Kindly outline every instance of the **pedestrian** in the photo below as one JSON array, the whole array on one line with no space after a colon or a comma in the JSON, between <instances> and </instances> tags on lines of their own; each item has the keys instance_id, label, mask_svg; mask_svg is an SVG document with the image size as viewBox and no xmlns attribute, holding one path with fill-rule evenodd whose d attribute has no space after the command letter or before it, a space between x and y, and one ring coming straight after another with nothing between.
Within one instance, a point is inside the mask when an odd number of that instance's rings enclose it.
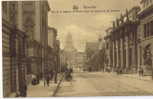
<instances>
[{"instance_id":1,"label":"pedestrian","mask_svg":"<svg viewBox=\"0 0 153 99\"><path fill-rule=\"evenodd\" d=\"M73 69L71 67L70 69L70 73L73 73Z\"/></svg>"},{"instance_id":2,"label":"pedestrian","mask_svg":"<svg viewBox=\"0 0 153 99\"><path fill-rule=\"evenodd\" d=\"M53 78L53 71L51 69L50 76L50 80L54 79Z\"/></svg>"},{"instance_id":3,"label":"pedestrian","mask_svg":"<svg viewBox=\"0 0 153 99\"><path fill-rule=\"evenodd\" d=\"M44 77L44 88L46 85L46 79L47 79L45 75Z\"/></svg>"},{"instance_id":4,"label":"pedestrian","mask_svg":"<svg viewBox=\"0 0 153 99\"><path fill-rule=\"evenodd\" d=\"M46 81L47 82L47 86L49 86L49 80L50 82L49 77L48 75Z\"/></svg>"},{"instance_id":5,"label":"pedestrian","mask_svg":"<svg viewBox=\"0 0 153 99\"><path fill-rule=\"evenodd\" d=\"M24 97L28 96L27 95L27 86L28 85L24 84Z\"/></svg>"},{"instance_id":6,"label":"pedestrian","mask_svg":"<svg viewBox=\"0 0 153 99\"><path fill-rule=\"evenodd\" d=\"M26 97L27 95L27 85L25 84L23 84L23 86L20 92L20 96L22 97Z\"/></svg>"},{"instance_id":7,"label":"pedestrian","mask_svg":"<svg viewBox=\"0 0 153 99\"><path fill-rule=\"evenodd\" d=\"M144 71L142 67L139 68L139 75L141 80L141 76L142 78L144 74Z\"/></svg>"},{"instance_id":8,"label":"pedestrian","mask_svg":"<svg viewBox=\"0 0 153 99\"><path fill-rule=\"evenodd\" d=\"M36 76L37 82L38 85L39 83L39 79L40 81L39 75Z\"/></svg>"}]
</instances>

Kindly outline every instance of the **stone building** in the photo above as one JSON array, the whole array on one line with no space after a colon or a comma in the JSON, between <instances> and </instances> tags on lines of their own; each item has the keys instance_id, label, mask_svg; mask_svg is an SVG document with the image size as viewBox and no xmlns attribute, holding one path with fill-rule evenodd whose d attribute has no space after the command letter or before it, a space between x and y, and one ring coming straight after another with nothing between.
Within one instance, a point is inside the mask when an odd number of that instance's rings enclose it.
<instances>
[{"instance_id":1,"label":"stone building","mask_svg":"<svg viewBox=\"0 0 153 99\"><path fill-rule=\"evenodd\" d=\"M113 62L113 57L110 56L112 56L112 52L113 48L112 47L111 34L112 28L108 28L106 31L106 35L104 39L105 41L105 43L103 43L106 54L105 61L106 59L105 64L105 68L112 68L113 70L112 65L113 67L112 60Z\"/></svg>"},{"instance_id":2,"label":"stone building","mask_svg":"<svg viewBox=\"0 0 153 99\"><path fill-rule=\"evenodd\" d=\"M49 45L47 48L47 54L48 52L47 57L46 61L47 59L47 64L45 72L47 73L45 74L47 74L55 68L53 68L54 64L53 62L54 58L53 47L52 49Z\"/></svg>"},{"instance_id":3,"label":"stone building","mask_svg":"<svg viewBox=\"0 0 153 99\"><path fill-rule=\"evenodd\" d=\"M58 40L55 41L55 46L54 51L55 49L54 53L55 51L55 70L58 74L61 70L60 61L60 41Z\"/></svg>"},{"instance_id":4,"label":"stone building","mask_svg":"<svg viewBox=\"0 0 153 99\"><path fill-rule=\"evenodd\" d=\"M75 57L77 53L77 49L74 47L73 43L73 39L71 34L69 32L66 37L65 45L63 51L64 49L64 54L68 67L69 68L73 68L74 70L77 68L75 68L77 64L76 63L76 57Z\"/></svg>"},{"instance_id":5,"label":"stone building","mask_svg":"<svg viewBox=\"0 0 153 99\"><path fill-rule=\"evenodd\" d=\"M66 65L67 64L66 53L65 54L63 49L61 49L60 52L60 64L63 69Z\"/></svg>"},{"instance_id":6,"label":"stone building","mask_svg":"<svg viewBox=\"0 0 153 99\"><path fill-rule=\"evenodd\" d=\"M76 70L80 72L81 71L83 71L83 67L85 63L85 52L77 52L76 57L76 62L77 66L76 64Z\"/></svg>"},{"instance_id":7,"label":"stone building","mask_svg":"<svg viewBox=\"0 0 153 99\"><path fill-rule=\"evenodd\" d=\"M153 30L152 28L153 24L153 0L141 0L140 5L141 3L141 10L140 7L133 7L130 11L126 11L125 15L121 15L120 19L116 19L116 22L113 22L113 27L112 31L108 32L111 34L109 35L105 36L106 40L110 46L110 51L112 48L112 51L110 52L112 59L110 57L109 61L111 64L113 69L117 70L121 70L124 72L138 72L141 67L144 71L144 75L152 75L153 71L152 70L152 52L153 54L152 46L153 38L152 40Z\"/></svg>"},{"instance_id":8,"label":"stone building","mask_svg":"<svg viewBox=\"0 0 153 99\"><path fill-rule=\"evenodd\" d=\"M110 34L105 37L107 43L109 40L109 44L108 46L110 50L109 53L109 57L110 57L108 61L111 66L115 72L117 70L122 70L124 72L136 72L138 68L137 55L137 48L138 44L137 35L137 28L139 24L139 21L137 16L139 11L140 11L140 7L138 7L136 6L129 10L129 12L127 9L124 15L121 14L120 18L116 19L117 20L113 22L113 26L111 31L107 32Z\"/></svg>"},{"instance_id":9,"label":"stone building","mask_svg":"<svg viewBox=\"0 0 153 99\"><path fill-rule=\"evenodd\" d=\"M50 62L50 66L49 64L48 68L45 68L51 70L55 70L57 66L57 70L58 72L59 60L59 56L60 50L59 52L60 44L60 43L57 39L57 30L56 29L52 27L48 27L48 45L50 48L51 50L49 55L48 53L48 58L49 56L51 60L47 60Z\"/></svg>"},{"instance_id":10,"label":"stone building","mask_svg":"<svg viewBox=\"0 0 153 99\"><path fill-rule=\"evenodd\" d=\"M87 42L86 45L85 49L86 59L84 60L86 60L85 64L86 64L84 68L85 69L90 70L88 71L93 71L97 69L98 69L97 66L96 61L97 63L97 57L99 50L99 43L97 42Z\"/></svg>"},{"instance_id":11,"label":"stone building","mask_svg":"<svg viewBox=\"0 0 153 99\"><path fill-rule=\"evenodd\" d=\"M138 27L138 42L139 40L138 49L138 65L144 69L145 75L151 75L152 73L152 62L153 58L152 60L153 49L152 48L153 40L152 36L153 38L153 0L141 0L141 10L138 15L140 22L139 26Z\"/></svg>"},{"instance_id":12,"label":"stone building","mask_svg":"<svg viewBox=\"0 0 153 99\"><path fill-rule=\"evenodd\" d=\"M22 89L22 86L20 85L24 84L26 77L26 62L25 62L27 54L27 45L26 47L27 41L27 37L25 32L19 29L19 22L20 20L18 19L19 15L18 2L9 2L3 1L2 4L2 41L3 59L3 96L6 97L11 96L15 96L18 91Z\"/></svg>"},{"instance_id":13,"label":"stone building","mask_svg":"<svg viewBox=\"0 0 153 99\"><path fill-rule=\"evenodd\" d=\"M4 96L7 97L15 96L15 94L21 90L23 86L21 85L28 83L29 83L30 75L32 73L36 74L40 74L42 69L41 69L44 65L45 62L46 48L48 42L47 39L48 30L47 32L48 25L47 20L48 22L47 14L49 10L49 6L47 1L3 1L2 4L3 14L2 18L3 26L2 25L3 34L2 32L3 38L3 42L2 40L3 46L3 80Z\"/></svg>"},{"instance_id":14,"label":"stone building","mask_svg":"<svg viewBox=\"0 0 153 99\"><path fill-rule=\"evenodd\" d=\"M55 42L57 38L56 39L57 35L57 30L56 29L52 27L48 27L48 45L52 48L54 48Z\"/></svg>"},{"instance_id":15,"label":"stone building","mask_svg":"<svg viewBox=\"0 0 153 99\"><path fill-rule=\"evenodd\" d=\"M28 43L28 63L30 63L28 67L32 68L31 69L31 72L36 75L43 76L40 74L44 74L45 70L45 66L47 66L47 61L46 56L47 56L48 38L48 16L49 6L47 1L27 1L29 2L25 1L23 3L23 12L25 12L23 18L23 22L25 22L23 26L26 32L27 30L29 38Z\"/></svg>"}]
</instances>

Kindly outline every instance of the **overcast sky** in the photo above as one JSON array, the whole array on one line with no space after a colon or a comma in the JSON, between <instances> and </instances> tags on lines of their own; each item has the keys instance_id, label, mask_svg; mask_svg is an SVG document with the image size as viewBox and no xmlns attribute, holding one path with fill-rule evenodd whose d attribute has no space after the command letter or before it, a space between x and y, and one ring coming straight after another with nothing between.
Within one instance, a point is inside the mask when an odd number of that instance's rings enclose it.
<instances>
[{"instance_id":1,"label":"overcast sky","mask_svg":"<svg viewBox=\"0 0 153 99\"><path fill-rule=\"evenodd\" d=\"M112 21L119 17L120 13L124 13L127 7L128 10L134 6L139 5L140 0L48 0L51 10L54 11L60 10L62 11L64 10L71 11L73 7L73 5L75 5L79 6L79 9L84 10L119 10L116 12L110 12L92 13L63 13L59 14L55 13L51 13L51 11L50 11L48 16L49 18L49 23L48 21L49 26L54 27L58 30L58 37L61 43L61 48L63 48L65 40L65 38L68 32L72 34L73 38L74 45L79 51L83 51L85 47L85 42L89 41L92 42L96 41L99 37L103 37L105 34L105 30L112 25ZM97 7L93 9L86 9L82 8L85 6L93 6Z\"/></svg>"}]
</instances>

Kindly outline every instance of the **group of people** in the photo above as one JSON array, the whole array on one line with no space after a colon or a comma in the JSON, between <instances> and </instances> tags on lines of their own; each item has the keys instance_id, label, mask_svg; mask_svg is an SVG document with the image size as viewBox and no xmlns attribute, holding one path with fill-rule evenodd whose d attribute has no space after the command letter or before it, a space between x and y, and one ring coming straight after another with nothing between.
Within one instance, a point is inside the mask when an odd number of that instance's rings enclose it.
<instances>
[{"instance_id":1,"label":"group of people","mask_svg":"<svg viewBox=\"0 0 153 99\"><path fill-rule=\"evenodd\" d=\"M69 81L73 79L72 78L73 69L71 68L67 69L69 68L66 68L65 73L65 80Z\"/></svg>"}]
</instances>

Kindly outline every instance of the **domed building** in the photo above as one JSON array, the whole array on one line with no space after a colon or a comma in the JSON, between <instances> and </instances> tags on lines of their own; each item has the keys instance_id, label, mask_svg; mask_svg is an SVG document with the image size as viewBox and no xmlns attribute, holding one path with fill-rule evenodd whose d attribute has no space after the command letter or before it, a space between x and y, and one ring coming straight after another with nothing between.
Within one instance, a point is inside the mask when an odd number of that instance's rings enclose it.
<instances>
[{"instance_id":1,"label":"domed building","mask_svg":"<svg viewBox=\"0 0 153 99\"><path fill-rule=\"evenodd\" d=\"M75 71L75 67L77 66L76 60L76 57L75 57L77 54L77 49L74 47L73 40L71 33L68 33L66 37L65 44L63 51L64 51L65 55L66 62L68 66L68 68L73 68Z\"/></svg>"}]
</instances>

